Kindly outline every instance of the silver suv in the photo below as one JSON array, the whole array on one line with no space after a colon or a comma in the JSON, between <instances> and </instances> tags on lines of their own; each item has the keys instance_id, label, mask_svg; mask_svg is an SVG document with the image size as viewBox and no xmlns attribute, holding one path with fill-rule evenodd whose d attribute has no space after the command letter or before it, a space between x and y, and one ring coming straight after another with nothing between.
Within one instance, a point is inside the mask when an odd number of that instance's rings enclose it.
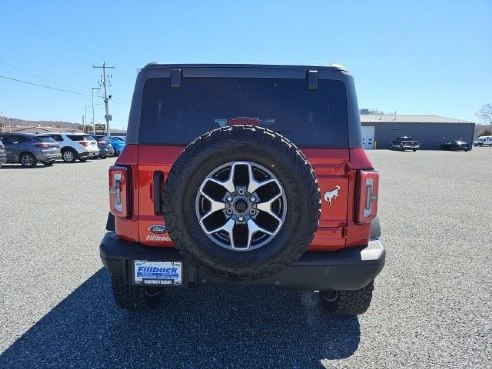
<instances>
[{"instance_id":1,"label":"silver suv","mask_svg":"<svg viewBox=\"0 0 492 369\"><path fill-rule=\"evenodd\" d=\"M0 134L0 139L5 147L7 163L19 163L24 167L35 167L38 162L42 162L45 166L51 166L55 161L61 157L60 152L60 146L51 137L41 137L34 134L24 133L14 133L10 134Z\"/></svg>"},{"instance_id":2,"label":"silver suv","mask_svg":"<svg viewBox=\"0 0 492 369\"><path fill-rule=\"evenodd\" d=\"M89 158L97 158L99 155L99 149L96 141L91 135L80 133L52 133L48 134L44 134L41 136L49 136L59 143L61 148L62 158L65 162L75 162L76 160L85 161Z\"/></svg>"}]
</instances>

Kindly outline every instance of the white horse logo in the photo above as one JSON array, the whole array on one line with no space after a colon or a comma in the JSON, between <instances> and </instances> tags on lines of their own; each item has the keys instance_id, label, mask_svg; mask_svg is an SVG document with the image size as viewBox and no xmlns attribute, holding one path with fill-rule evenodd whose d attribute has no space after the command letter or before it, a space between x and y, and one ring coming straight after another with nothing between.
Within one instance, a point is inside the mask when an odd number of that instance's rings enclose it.
<instances>
[{"instance_id":1,"label":"white horse logo","mask_svg":"<svg viewBox=\"0 0 492 369\"><path fill-rule=\"evenodd\" d=\"M324 200L327 201L331 206L332 200L332 199L336 199L339 195L339 191L341 187L338 185L336 185L334 190L326 192L324 195Z\"/></svg>"}]
</instances>

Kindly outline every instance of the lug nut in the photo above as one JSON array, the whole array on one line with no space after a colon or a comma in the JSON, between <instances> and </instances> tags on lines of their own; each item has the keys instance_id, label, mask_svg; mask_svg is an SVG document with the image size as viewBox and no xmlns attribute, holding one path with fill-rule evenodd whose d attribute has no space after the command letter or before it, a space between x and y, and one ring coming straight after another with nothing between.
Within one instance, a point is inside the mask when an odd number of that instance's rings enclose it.
<instances>
[{"instance_id":1,"label":"lug nut","mask_svg":"<svg viewBox=\"0 0 492 369\"><path fill-rule=\"evenodd\" d=\"M238 217L238 220L241 222L245 221L244 220L244 218L245 217L242 216Z\"/></svg>"},{"instance_id":2,"label":"lug nut","mask_svg":"<svg viewBox=\"0 0 492 369\"><path fill-rule=\"evenodd\" d=\"M256 200L257 199L253 196L251 196L250 199L251 202L255 202Z\"/></svg>"},{"instance_id":3,"label":"lug nut","mask_svg":"<svg viewBox=\"0 0 492 369\"><path fill-rule=\"evenodd\" d=\"M228 202L231 202L233 198L231 197L233 196L227 196L226 199Z\"/></svg>"},{"instance_id":4,"label":"lug nut","mask_svg":"<svg viewBox=\"0 0 492 369\"><path fill-rule=\"evenodd\" d=\"M239 195L244 195L245 191L244 189L239 189L238 191Z\"/></svg>"},{"instance_id":5,"label":"lug nut","mask_svg":"<svg viewBox=\"0 0 492 369\"><path fill-rule=\"evenodd\" d=\"M226 208L226 214L231 215L233 213L232 209L228 208L227 210Z\"/></svg>"},{"instance_id":6,"label":"lug nut","mask_svg":"<svg viewBox=\"0 0 492 369\"><path fill-rule=\"evenodd\" d=\"M251 213L249 214L253 216L256 215L256 210L252 209L251 209L249 213Z\"/></svg>"}]
</instances>

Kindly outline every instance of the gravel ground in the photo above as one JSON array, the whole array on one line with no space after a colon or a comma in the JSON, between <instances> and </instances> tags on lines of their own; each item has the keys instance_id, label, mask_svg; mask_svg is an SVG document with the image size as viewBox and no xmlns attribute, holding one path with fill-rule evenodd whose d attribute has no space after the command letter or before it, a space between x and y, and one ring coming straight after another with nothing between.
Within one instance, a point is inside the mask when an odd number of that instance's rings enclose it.
<instances>
[{"instance_id":1,"label":"gravel ground","mask_svg":"<svg viewBox=\"0 0 492 369\"><path fill-rule=\"evenodd\" d=\"M163 308L140 314L131 314L118 309L112 300L107 273L102 269L98 254L98 243L103 235L107 211L107 169L113 159L71 164L58 163L51 168L24 169L6 165L0 172L0 368L134 368L138 367L195 368L321 368L325 367L404 368L489 368L492 361L491 234L492 214L492 148L477 148L468 153L372 151L370 157L381 172L380 215L384 243L388 251L386 267L378 279L372 306L366 314L357 318L331 316L323 313L314 294L265 288L210 287L190 290L172 290L168 294Z\"/></svg>"}]
</instances>

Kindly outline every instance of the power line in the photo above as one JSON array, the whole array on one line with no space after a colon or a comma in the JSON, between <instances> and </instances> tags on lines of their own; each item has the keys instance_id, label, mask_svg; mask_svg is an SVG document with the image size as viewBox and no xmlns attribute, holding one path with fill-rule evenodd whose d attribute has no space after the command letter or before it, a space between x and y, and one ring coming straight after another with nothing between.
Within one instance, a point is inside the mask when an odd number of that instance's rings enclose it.
<instances>
[{"instance_id":1,"label":"power line","mask_svg":"<svg viewBox=\"0 0 492 369\"><path fill-rule=\"evenodd\" d=\"M4 65L15 70L26 74L30 76L40 80L44 82L46 82L52 85L57 85L62 87L60 88L80 88L79 86L75 87L75 83L69 83L71 84L63 83L62 83L42 77L42 76L32 73L26 70L10 64L0 60L0 64ZM72 86L69 85L72 84Z\"/></svg>"},{"instance_id":2,"label":"power line","mask_svg":"<svg viewBox=\"0 0 492 369\"><path fill-rule=\"evenodd\" d=\"M41 87L48 89L64 92L74 94L85 96L91 96L91 95L84 93L68 90L63 89L45 85L31 82L17 79L0 75L0 78L26 84Z\"/></svg>"}]
</instances>

